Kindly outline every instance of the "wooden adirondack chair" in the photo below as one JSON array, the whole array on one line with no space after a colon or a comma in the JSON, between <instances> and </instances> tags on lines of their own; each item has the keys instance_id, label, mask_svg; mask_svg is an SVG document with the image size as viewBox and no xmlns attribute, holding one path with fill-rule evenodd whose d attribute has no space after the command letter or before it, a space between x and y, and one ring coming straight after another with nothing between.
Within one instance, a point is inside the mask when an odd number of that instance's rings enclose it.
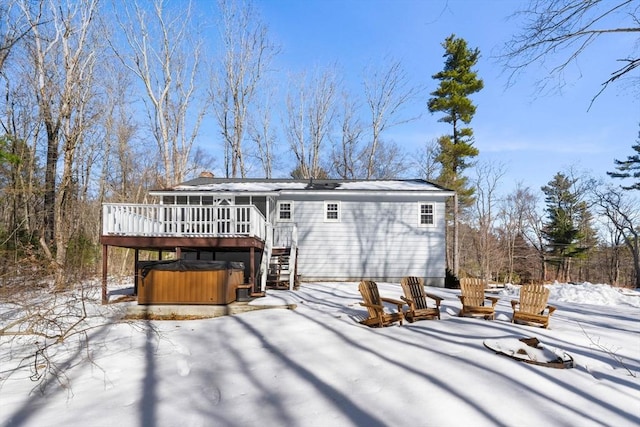
<instances>
[{"instance_id":1,"label":"wooden adirondack chair","mask_svg":"<svg viewBox=\"0 0 640 427\"><path fill-rule=\"evenodd\" d=\"M405 318L410 322L427 319L440 319L440 304L443 298L426 292L424 288L424 283L422 278L408 276L401 279L401 284L404 294L401 299L407 303L409 307L404 314ZM435 300L435 307L428 305L428 299Z\"/></svg>"},{"instance_id":2,"label":"wooden adirondack chair","mask_svg":"<svg viewBox=\"0 0 640 427\"><path fill-rule=\"evenodd\" d=\"M550 290L541 284L532 284L530 285L523 285L520 289L520 296L519 300L512 300L511 303L513 311L512 323L519 322L538 324L547 329L549 325L549 319L551 315L557 308L547 304Z\"/></svg>"},{"instance_id":3,"label":"wooden adirondack chair","mask_svg":"<svg viewBox=\"0 0 640 427\"><path fill-rule=\"evenodd\" d=\"M493 320L495 316L495 307L499 299L495 297L485 297L485 291L486 283L484 280L475 278L461 278L460 283L461 295L458 296L462 304L462 308L459 313L459 317L466 316L481 316L488 320Z\"/></svg>"},{"instance_id":4,"label":"wooden adirondack chair","mask_svg":"<svg viewBox=\"0 0 640 427\"><path fill-rule=\"evenodd\" d=\"M404 317L402 308L404 304L403 301L387 298L380 297L377 285L374 281L361 281L359 285L359 290L364 301L359 304L366 307L368 312L368 318L360 321L363 324L372 327L381 327L388 326L396 322L402 325ZM396 305L398 311L392 313L386 311L383 304L385 302Z\"/></svg>"}]
</instances>

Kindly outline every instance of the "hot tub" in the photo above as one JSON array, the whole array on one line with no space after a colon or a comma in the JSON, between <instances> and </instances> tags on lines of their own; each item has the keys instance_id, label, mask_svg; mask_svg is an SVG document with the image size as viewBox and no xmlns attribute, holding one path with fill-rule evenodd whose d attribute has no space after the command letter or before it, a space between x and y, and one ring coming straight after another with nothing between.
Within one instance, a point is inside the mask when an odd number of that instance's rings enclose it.
<instances>
[{"instance_id":1,"label":"hot tub","mask_svg":"<svg viewBox=\"0 0 640 427\"><path fill-rule=\"evenodd\" d=\"M244 264L240 262L181 260L175 261L143 261L138 263L138 304L215 304L219 305L228 304L236 300L236 288L244 283Z\"/></svg>"}]
</instances>

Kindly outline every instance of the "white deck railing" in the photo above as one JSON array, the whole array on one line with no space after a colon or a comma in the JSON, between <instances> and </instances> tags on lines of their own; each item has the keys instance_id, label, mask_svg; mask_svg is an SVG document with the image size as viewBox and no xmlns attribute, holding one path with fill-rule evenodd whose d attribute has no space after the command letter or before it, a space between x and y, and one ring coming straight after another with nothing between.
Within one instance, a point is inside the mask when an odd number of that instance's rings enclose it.
<instances>
[{"instance_id":1,"label":"white deck railing","mask_svg":"<svg viewBox=\"0 0 640 427\"><path fill-rule=\"evenodd\" d=\"M254 237L264 240L266 235L266 219L254 205L230 205L208 206L179 205L121 204L103 204L103 235L144 236L203 237L224 237L247 236Z\"/></svg>"},{"instance_id":2,"label":"white deck railing","mask_svg":"<svg viewBox=\"0 0 640 427\"><path fill-rule=\"evenodd\" d=\"M291 223L289 224L277 224L273 229L273 247L292 247L293 239L297 232L297 228L295 224Z\"/></svg>"}]
</instances>

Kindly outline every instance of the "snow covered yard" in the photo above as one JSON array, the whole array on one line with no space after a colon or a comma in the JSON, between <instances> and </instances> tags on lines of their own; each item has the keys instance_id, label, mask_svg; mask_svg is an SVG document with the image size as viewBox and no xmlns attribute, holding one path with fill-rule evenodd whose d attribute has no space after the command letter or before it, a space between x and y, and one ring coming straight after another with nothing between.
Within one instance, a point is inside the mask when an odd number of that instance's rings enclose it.
<instances>
[{"instance_id":1,"label":"snow covered yard","mask_svg":"<svg viewBox=\"0 0 640 427\"><path fill-rule=\"evenodd\" d=\"M384 426L388 425L441 426L471 425L476 426L635 426L640 424L640 296L634 291L626 295L605 285L552 285L550 302L558 307L548 330L510 323L510 300L517 297L517 288L509 286L499 292L496 321L456 317L460 306L456 290L431 288L427 291L443 296L442 319L377 329L360 326L353 318L364 313L356 283L304 283L299 291L271 291L256 304L297 303L296 310L270 309L211 319L180 321L115 321L129 302L100 306L97 287L89 308L95 328L87 330L89 348L80 348L73 339L56 346L52 356L64 373L62 385L50 377L43 393L31 380L33 359L17 370L13 370L33 349L21 347L22 338L0 337L0 426ZM537 337L542 343L564 349L574 357L575 369L553 369L526 364L496 354L482 346L484 338ZM381 295L396 298L402 294L399 284L379 283ZM4 328L15 314L10 306L0 307L1 324Z\"/></svg>"}]
</instances>

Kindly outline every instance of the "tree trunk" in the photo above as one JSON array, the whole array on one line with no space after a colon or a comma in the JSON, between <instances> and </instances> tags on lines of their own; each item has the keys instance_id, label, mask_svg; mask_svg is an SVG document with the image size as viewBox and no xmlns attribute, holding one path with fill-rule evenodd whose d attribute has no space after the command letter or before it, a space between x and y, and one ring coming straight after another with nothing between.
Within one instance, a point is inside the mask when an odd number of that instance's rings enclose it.
<instances>
[{"instance_id":1,"label":"tree trunk","mask_svg":"<svg viewBox=\"0 0 640 427\"><path fill-rule=\"evenodd\" d=\"M56 180L58 156L59 132L59 124L54 124L48 112L48 108L44 107L45 125L47 132L47 151L45 171L44 196L44 220L43 235L44 241L48 246L54 241L55 225L55 216Z\"/></svg>"},{"instance_id":2,"label":"tree trunk","mask_svg":"<svg viewBox=\"0 0 640 427\"><path fill-rule=\"evenodd\" d=\"M453 274L457 277L459 277L459 223L459 213L458 198L457 193L454 195L453 210Z\"/></svg>"}]
</instances>

